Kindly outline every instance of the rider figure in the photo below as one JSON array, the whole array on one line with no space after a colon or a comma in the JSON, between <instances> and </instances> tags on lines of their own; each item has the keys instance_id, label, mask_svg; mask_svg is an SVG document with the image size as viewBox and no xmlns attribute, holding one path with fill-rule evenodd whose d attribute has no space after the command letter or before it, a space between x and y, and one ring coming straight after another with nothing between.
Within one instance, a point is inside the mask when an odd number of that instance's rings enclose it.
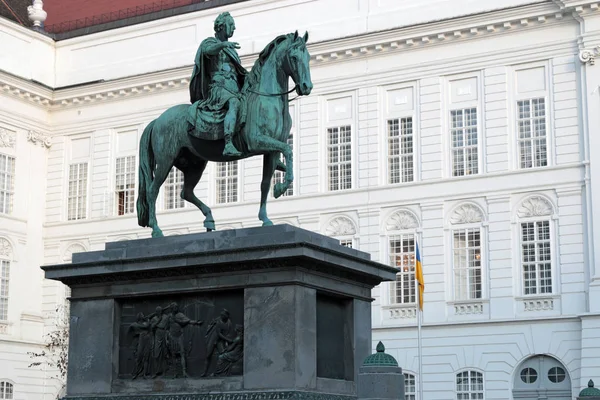
<instances>
[{"instance_id":1,"label":"rider figure","mask_svg":"<svg viewBox=\"0 0 600 400\"><path fill-rule=\"evenodd\" d=\"M240 48L238 43L228 41L235 29L235 24L233 18L227 11L219 15L214 23L215 37L209 37L202 42L196 54L195 65L190 84L190 100L195 105L212 111L227 110L224 121L224 136L225 144L223 155L230 156L240 156L241 154L232 143L232 135L235 134L241 100L240 89L243 85L247 72L241 64L236 49Z\"/></svg>"}]
</instances>

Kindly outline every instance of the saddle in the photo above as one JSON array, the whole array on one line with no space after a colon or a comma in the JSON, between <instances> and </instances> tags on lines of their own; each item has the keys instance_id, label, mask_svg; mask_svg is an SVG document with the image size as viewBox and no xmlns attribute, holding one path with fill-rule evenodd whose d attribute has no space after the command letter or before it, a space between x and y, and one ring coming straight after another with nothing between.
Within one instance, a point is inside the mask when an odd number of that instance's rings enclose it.
<instances>
[{"instance_id":1,"label":"saddle","mask_svg":"<svg viewBox=\"0 0 600 400\"><path fill-rule=\"evenodd\" d=\"M209 102L200 100L189 106L187 121L188 120L189 125L187 133L196 138L204 140L219 140L224 138L224 120L228 110L226 105L216 110L208 104ZM239 114L237 120L236 133L240 131L244 125L246 120L246 96L240 93L239 97L240 101L240 105Z\"/></svg>"}]
</instances>

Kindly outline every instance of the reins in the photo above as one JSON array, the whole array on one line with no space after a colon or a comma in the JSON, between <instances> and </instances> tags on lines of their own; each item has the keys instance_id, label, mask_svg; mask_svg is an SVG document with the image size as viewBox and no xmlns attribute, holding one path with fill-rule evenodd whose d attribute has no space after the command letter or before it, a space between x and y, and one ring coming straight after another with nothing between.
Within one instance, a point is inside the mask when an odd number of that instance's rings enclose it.
<instances>
[{"instance_id":1,"label":"reins","mask_svg":"<svg viewBox=\"0 0 600 400\"><path fill-rule=\"evenodd\" d=\"M282 96L287 95L291 93L297 89L298 85L296 84L293 88L286 92L278 93L270 94L272 93L264 93L247 88L247 91L261 96L274 97ZM292 99L287 101L290 102L294 100L300 96L297 96Z\"/></svg>"}]
</instances>

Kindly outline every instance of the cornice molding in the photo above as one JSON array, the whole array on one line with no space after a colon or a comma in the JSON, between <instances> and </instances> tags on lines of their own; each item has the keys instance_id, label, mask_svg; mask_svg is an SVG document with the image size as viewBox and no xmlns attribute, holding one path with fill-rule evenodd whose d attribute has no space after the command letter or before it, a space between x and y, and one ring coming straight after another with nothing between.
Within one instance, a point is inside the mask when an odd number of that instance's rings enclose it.
<instances>
[{"instance_id":1,"label":"cornice molding","mask_svg":"<svg viewBox=\"0 0 600 400\"><path fill-rule=\"evenodd\" d=\"M347 61L387 54L407 52L434 46L478 39L492 35L502 35L544 26L565 23L565 19L573 18L569 13L599 13L598 2L555 0L555 5L546 3L496 11L487 13L355 36L310 44L311 64L320 65ZM76 88L52 90L36 84L0 72L0 92L28 101L50 110L57 110L144 95L151 93L182 89L188 85L192 67L184 67L105 82L82 85ZM257 55L257 54L242 56L242 64L248 67L252 66Z\"/></svg>"}]
</instances>

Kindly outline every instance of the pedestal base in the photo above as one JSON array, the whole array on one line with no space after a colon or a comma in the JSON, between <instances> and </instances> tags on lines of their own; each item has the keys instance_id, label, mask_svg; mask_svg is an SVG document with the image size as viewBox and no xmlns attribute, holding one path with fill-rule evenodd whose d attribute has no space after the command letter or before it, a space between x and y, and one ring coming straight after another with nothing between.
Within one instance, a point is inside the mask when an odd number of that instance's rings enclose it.
<instances>
[{"instance_id":1,"label":"pedestal base","mask_svg":"<svg viewBox=\"0 0 600 400\"><path fill-rule=\"evenodd\" d=\"M355 397L358 368L371 351L371 289L382 281L395 279L396 269L368 260L368 254L341 246L336 240L287 225L122 242L108 243L104 251L74 254L72 264L43 267L47 278L59 280L72 288L67 397L137 399L153 397L171 400L216 399L313 399L321 394Z\"/></svg>"}]
</instances>

